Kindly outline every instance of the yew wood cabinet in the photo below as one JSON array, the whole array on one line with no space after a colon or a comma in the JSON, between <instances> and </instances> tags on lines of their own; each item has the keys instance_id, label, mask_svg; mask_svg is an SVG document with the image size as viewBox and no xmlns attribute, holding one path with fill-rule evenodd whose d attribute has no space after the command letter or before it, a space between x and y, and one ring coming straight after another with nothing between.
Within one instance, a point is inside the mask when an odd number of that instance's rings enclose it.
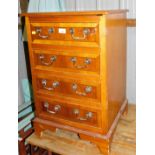
<instances>
[{"instance_id":1,"label":"yew wood cabinet","mask_svg":"<svg viewBox=\"0 0 155 155\"><path fill-rule=\"evenodd\" d=\"M85 139L98 145L101 151L105 154L109 154L111 139L119 119L122 114L127 111L126 86L126 10L116 10L114 11L102 11L84 12L38 13L33 13L23 14L26 19L26 24L28 39L30 61L31 65L32 79L36 112L36 117L34 120L34 126L36 134L40 135L42 131L48 129L54 131L58 128L59 129L68 130L77 133L81 139Z\"/></svg>"}]
</instances>

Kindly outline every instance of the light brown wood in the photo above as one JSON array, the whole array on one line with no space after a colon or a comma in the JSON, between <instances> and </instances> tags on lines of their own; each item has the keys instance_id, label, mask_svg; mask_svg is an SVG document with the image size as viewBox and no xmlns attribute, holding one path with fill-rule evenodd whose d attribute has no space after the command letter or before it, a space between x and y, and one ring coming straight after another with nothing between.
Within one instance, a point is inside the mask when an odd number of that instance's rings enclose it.
<instances>
[{"instance_id":1,"label":"light brown wood","mask_svg":"<svg viewBox=\"0 0 155 155\"><path fill-rule=\"evenodd\" d=\"M106 43L107 41L106 47L107 53L106 51L107 75L107 87L108 91L107 96L109 102L108 103L108 115L109 121L108 123L109 127L110 127L120 108L122 104L122 103L126 97L126 71L125 73L126 67L126 37L127 32L126 27L126 16L125 14L121 14L117 15L117 20L122 20L121 22L117 21L115 15L111 14L107 16L107 23L106 21L107 26L107 30L108 36L106 36ZM117 24L119 26L114 26Z\"/></svg>"},{"instance_id":2,"label":"light brown wood","mask_svg":"<svg viewBox=\"0 0 155 155\"><path fill-rule=\"evenodd\" d=\"M136 19L127 19L127 26L130 27L136 27Z\"/></svg>"},{"instance_id":3,"label":"light brown wood","mask_svg":"<svg viewBox=\"0 0 155 155\"><path fill-rule=\"evenodd\" d=\"M34 121L35 132L39 135L44 130L49 129L53 131L58 127L74 131L79 133L81 139L89 140L97 144L102 152L109 155L111 141L118 121L123 112L125 113L127 104L126 94L125 90L126 86L126 10L117 10L115 11L105 11L83 12L50 13L24 14L26 17L26 25L27 29L31 67L36 113L37 118ZM84 67L83 60L91 57L92 61L88 63L87 67ZM70 59L75 56L78 62L71 64ZM48 106L44 107L42 103L49 101ZM51 57L56 54L57 60ZM41 53L41 60L37 60ZM59 112L55 110L59 105ZM52 61L52 66L48 66L51 62L48 60Z\"/></svg>"},{"instance_id":4,"label":"light brown wood","mask_svg":"<svg viewBox=\"0 0 155 155\"><path fill-rule=\"evenodd\" d=\"M45 69L49 70L54 67L55 68L63 68L67 70L70 69L77 71L78 70L83 70L88 71L95 72L99 73L99 57L96 56L95 58L89 57L78 57L74 55L75 56L71 56L59 55L53 53L55 52L50 53L46 53L41 51L35 54L35 62L36 68ZM87 60L90 61L90 64L87 64L85 63ZM55 58L55 60L53 61L51 61L51 58ZM75 62L72 62L72 60L75 60Z\"/></svg>"},{"instance_id":5,"label":"light brown wood","mask_svg":"<svg viewBox=\"0 0 155 155\"><path fill-rule=\"evenodd\" d=\"M75 139L71 137L62 136L59 134L58 136L58 134L47 131L43 132L41 137L39 137L34 134L30 137L27 140L27 142L33 145L36 145L40 147L48 150L49 151L61 154L62 155L97 155L102 155L96 146L96 145L90 143L82 140Z\"/></svg>"},{"instance_id":6,"label":"light brown wood","mask_svg":"<svg viewBox=\"0 0 155 155\"><path fill-rule=\"evenodd\" d=\"M76 155L91 155L91 153L95 153L92 155L96 155L97 152L98 154L98 149L93 145L88 142L84 141L81 141L76 135L71 132L66 132L62 131L62 132L53 133L49 132L43 133L41 137L39 137L34 134L27 139L27 142L33 145L39 146L48 150L52 151L56 153L62 153L62 155L70 155L70 153L72 153ZM112 143L111 151L110 155L135 155L136 153L136 106L134 105L129 105L128 114L128 115L124 117L124 116L120 119L119 123L113 138ZM89 148L90 154L88 154L87 149Z\"/></svg>"},{"instance_id":7,"label":"light brown wood","mask_svg":"<svg viewBox=\"0 0 155 155\"><path fill-rule=\"evenodd\" d=\"M63 121L68 120L82 124L84 124L98 127L102 123L99 120L99 107L96 111L94 108L90 108L88 112L85 108L83 108L81 107L80 115L79 116L73 115L75 114L71 111L74 109L74 110L79 108L79 106L73 106L73 104L70 104L66 102L59 102L52 100L51 100L48 98L39 98L39 100L37 100L38 105L37 106L37 112L38 112L37 116L43 119L51 120L55 120L55 117L58 122L58 119L62 119ZM48 113L46 112L46 108L44 106L45 102L49 104L49 108L47 108L51 111L54 111L54 107L59 104L61 108L61 110L54 114ZM93 115L93 119L83 120L78 119L81 118L85 119L85 114L90 111L91 111Z\"/></svg>"},{"instance_id":8,"label":"light brown wood","mask_svg":"<svg viewBox=\"0 0 155 155\"><path fill-rule=\"evenodd\" d=\"M122 10L103 10L97 11L99 10L95 11L78 11L74 12L76 11L72 12L69 11L65 12L55 12L41 13L37 14L39 13L24 13L20 15L23 16L36 17L40 16L38 17L54 16L66 16L75 15L73 16L81 15L88 16L86 15L93 16L93 15L97 16L111 14L117 14L121 13L128 12L128 10L124 10L124 9Z\"/></svg>"},{"instance_id":9,"label":"light brown wood","mask_svg":"<svg viewBox=\"0 0 155 155\"><path fill-rule=\"evenodd\" d=\"M97 96L97 92L98 94L100 93L96 91L101 89L97 88L99 87L99 85L95 86L89 84L85 85L87 84L82 84L75 81L69 81L67 82L62 79L55 77L50 77L50 80L46 75L45 73L44 77L43 77L38 78L37 76L37 87L40 92L45 93L51 94L54 93L65 94L66 96L70 96L80 98L92 98L97 100L100 101L100 96L101 95ZM91 87L92 89L93 90L89 93L85 93L85 90L87 86ZM52 84L55 82L59 82L60 84L61 85L55 88L52 87ZM42 83L43 80L46 80L46 84L47 82L45 89ZM77 86L77 90L72 90L73 85L75 85ZM47 90L47 89L51 89L52 90Z\"/></svg>"},{"instance_id":10,"label":"light brown wood","mask_svg":"<svg viewBox=\"0 0 155 155\"><path fill-rule=\"evenodd\" d=\"M72 26L72 23L68 23L64 24L61 26L61 24L56 24L52 23L54 24L49 24L49 26L46 26L46 24L37 24L31 25L32 35L32 40L34 43L38 42L39 44L39 40L42 40L44 43L44 40L46 40L46 43L52 43L47 40L59 40L70 41L74 41L74 40L70 34L70 32L69 34L70 28L74 27L75 34L74 35L78 37L83 37L83 33L82 32L84 27L90 28L90 31L91 35L90 35L83 41L88 42L95 42L94 45L98 40L98 35L97 37L98 32L96 31L98 31L97 27L98 25L95 27L91 27L96 25L97 24L91 25L90 25L86 23L77 23L78 25L76 26L80 26L80 28L76 27ZM61 33L59 33L59 28L61 28L62 27L66 32L65 34ZM48 34L48 30L51 28L55 29L53 31L55 32ZM39 27L41 30L41 32L40 33L36 33L36 29ZM38 35L44 36L48 36L48 38L47 39L44 39ZM70 27L71 26L73 27ZM64 43L65 45L65 42Z\"/></svg>"},{"instance_id":11,"label":"light brown wood","mask_svg":"<svg viewBox=\"0 0 155 155\"><path fill-rule=\"evenodd\" d=\"M109 155L136 155L136 106L134 105L129 105L128 110L128 115L122 116L122 118L120 120L117 128L112 141L111 150L111 154Z\"/></svg>"}]
</instances>

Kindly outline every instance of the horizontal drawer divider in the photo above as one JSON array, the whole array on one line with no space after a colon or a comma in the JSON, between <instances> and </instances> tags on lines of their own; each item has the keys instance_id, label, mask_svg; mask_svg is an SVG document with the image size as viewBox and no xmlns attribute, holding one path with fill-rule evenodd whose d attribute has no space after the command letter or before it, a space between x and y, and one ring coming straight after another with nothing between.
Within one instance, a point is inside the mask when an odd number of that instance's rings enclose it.
<instances>
[{"instance_id":1,"label":"horizontal drawer divider","mask_svg":"<svg viewBox=\"0 0 155 155\"><path fill-rule=\"evenodd\" d=\"M47 40L43 39L45 40L36 39L33 41L31 42L35 44L39 44L54 45L59 45L72 46L70 45L74 46L87 47L99 47L99 44L96 42L89 42L85 41L81 42L82 41L75 41L77 42L73 41L66 41L52 40Z\"/></svg>"},{"instance_id":2,"label":"horizontal drawer divider","mask_svg":"<svg viewBox=\"0 0 155 155\"><path fill-rule=\"evenodd\" d=\"M33 50L35 54L53 54L57 55L72 56L87 57L93 58L97 58L100 54L101 53L94 51L96 52L91 51L87 52L83 50L83 52L82 53L77 50L78 51L74 51L74 48L72 52L70 51L65 51L61 50L61 51L51 49L53 50L49 51L51 50L46 50L42 49L36 50L35 49Z\"/></svg>"},{"instance_id":3,"label":"horizontal drawer divider","mask_svg":"<svg viewBox=\"0 0 155 155\"><path fill-rule=\"evenodd\" d=\"M75 77L77 73L80 77L81 74L81 78L83 76L87 77L86 76L90 77L88 76L91 76L97 79L98 81L100 74L98 74L94 72L89 71L77 70L78 73L75 72L75 69L64 68L50 67L49 69L49 67L38 65L40 66L36 66L35 69L38 70L47 71L52 72L57 71L55 72L60 72L61 74L62 71L66 73L63 74L67 73L65 74L71 74L73 76L74 76L73 73L74 75L75 73Z\"/></svg>"},{"instance_id":4,"label":"horizontal drawer divider","mask_svg":"<svg viewBox=\"0 0 155 155\"><path fill-rule=\"evenodd\" d=\"M77 50L77 52L82 54L85 50L86 51L88 52L88 50L90 54L91 52L91 51L95 53L100 53L101 49L100 47L84 47L76 46L76 47L72 45L68 47L69 46L59 45L53 45L39 44L31 43L32 49L35 50L43 50L47 51L45 50L64 51L71 52L75 51L75 54Z\"/></svg>"},{"instance_id":5,"label":"horizontal drawer divider","mask_svg":"<svg viewBox=\"0 0 155 155\"><path fill-rule=\"evenodd\" d=\"M37 92L36 90L36 95L37 95L36 97L38 98L50 100L52 101L52 100L64 103L65 104L66 102L71 105L75 105L79 106L80 105L81 107L94 109L97 110L103 110L102 107L101 102L97 101L93 99L89 99L85 100L86 99L80 99L71 97L61 94L50 94L50 95L46 93L42 93L42 92L38 90ZM80 104L83 103L85 104Z\"/></svg>"}]
</instances>

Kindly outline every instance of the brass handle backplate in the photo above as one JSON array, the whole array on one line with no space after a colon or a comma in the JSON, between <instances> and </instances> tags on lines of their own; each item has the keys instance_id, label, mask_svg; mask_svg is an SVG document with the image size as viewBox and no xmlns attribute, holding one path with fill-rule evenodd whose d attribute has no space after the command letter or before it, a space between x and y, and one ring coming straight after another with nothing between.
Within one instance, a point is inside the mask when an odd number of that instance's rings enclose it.
<instances>
[{"instance_id":1,"label":"brass handle backplate","mask_svg":"<svg viewBox=\"0 0 155 155\"><path fill-rule=\"evenodd\" d=\"M49 61L50 62L45 62L44 58L45 60L45 56L43 55L39 55L39 59L40 59L42 64L46 66L49 66L53 64L53 61L54 63L57 59L58 58L54 55L53 57L52 55Z\"/></svg>"},{"instance_id":2,"label":"brass handle backplate","mask_svg":"<svg viewBox=\"0 0 155 155\"><path fill-rule=\"evenodd\" d=\"M80 110L78 109L73 109L73 114L77 116L76 119L80 120L81 121L86 121L92 118L93 117L93 113L91 112L87 112L85 115L85 117L81 117L79 116L80 114Z\"/></svg>"},{"instance_id":3,"label":"brass handle backplate","mask_svg":"<svg viewBox=\"0 0 155 155\"><path fill-rule=\"evenodd\" d=\"M52 83L52 87L47 87L47 80L45 79L42 80L42 85L44 89L45 89L50 91L55 89L54 88L58 87L60 84L58 81L55 81Z\"/></svg>"},{"instance_id":4,"label":"brass handle backplate","mask_svg":"<svg viewBox=\"0 0 155 155\"><path fill-rule=\"evenodd\" d=\"M86 35L87 37L90 33L90 29L88 28L84 28L83 31L83 36L82 37L76 36L73 34L75 33L74 28L70 28L70 33L73 39L76 40L85 40L86 39Z\"/></svg>"},{"instance_id":5,"label":"brass handle backplate","mask_svg":"<svg viewBox=\"0 0 155 155\"><path fill-rule=\"evenodd\" d=\"M72 83L72 90L75 91L76 94L80 96L86 96L87 94L92 92L92 87L90 86L86 86L84 92L82 92L78 91L78 85L74 83L73 85Z\"/></svg>"},{"instance_id":6,"label":"brass handle backplate","mask_svg":"<svg viewBox=\"0 0 155 155\"><path fill-rule=\"evenodd\" d=\"M54 111L50 110L49 109L49 104L50 103L46 102L44 103L44 107L45 107L47 112L51 114L55 114L61 110L61 106L59 105L55 105L54 107Z\"/></svg>"},{"instance_id":7,"label":"brass handle backplate","mask_svg":"<svg viewBox=\"0 0 155 155\"><path fill-rule=\"evenodd\" d=\"M89 58L85 58L84 63L85 64L79 65L77 63L77 58L75 57L73 57L70 59L73 64L74 67L78 69L82 69L87 68L90 63L91 65L91 59Z\"/></svg>"},{"instance_id":8,"label":"brass handle backplate","mask_svg":"<svg viewBox=\"0 0 155 155\"><path fill-rule=\"evenodd\" d=\"M54 32L54 28L49 28L48 31L48 35L43 35L41 34L42 30L41 28L37 28L35 29L36 35L37 33L39 37L43 39L47 39L50 35L50 34Z\"/></svg>"}]
</instances>

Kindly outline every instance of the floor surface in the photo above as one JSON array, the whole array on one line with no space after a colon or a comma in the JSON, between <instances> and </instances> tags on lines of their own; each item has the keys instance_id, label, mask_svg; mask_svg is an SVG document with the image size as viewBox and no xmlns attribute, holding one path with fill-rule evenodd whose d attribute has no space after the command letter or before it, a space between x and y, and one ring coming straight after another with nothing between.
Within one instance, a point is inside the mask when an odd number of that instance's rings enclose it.
<instances>
[{"instance_id":1,"label":"floor surface","mask_svg":"<svg viewBox=\"0 0 155 155\"><path fill-rule=\"evenodd\" d=\"M127 116L123 116L119 122L118 126L117 127L116 131L113 138L112 145L111 154L109 155L135 155L136 153L136 106L134 105L129 105L128 112Z\"/></svg>"}]
</instances>

